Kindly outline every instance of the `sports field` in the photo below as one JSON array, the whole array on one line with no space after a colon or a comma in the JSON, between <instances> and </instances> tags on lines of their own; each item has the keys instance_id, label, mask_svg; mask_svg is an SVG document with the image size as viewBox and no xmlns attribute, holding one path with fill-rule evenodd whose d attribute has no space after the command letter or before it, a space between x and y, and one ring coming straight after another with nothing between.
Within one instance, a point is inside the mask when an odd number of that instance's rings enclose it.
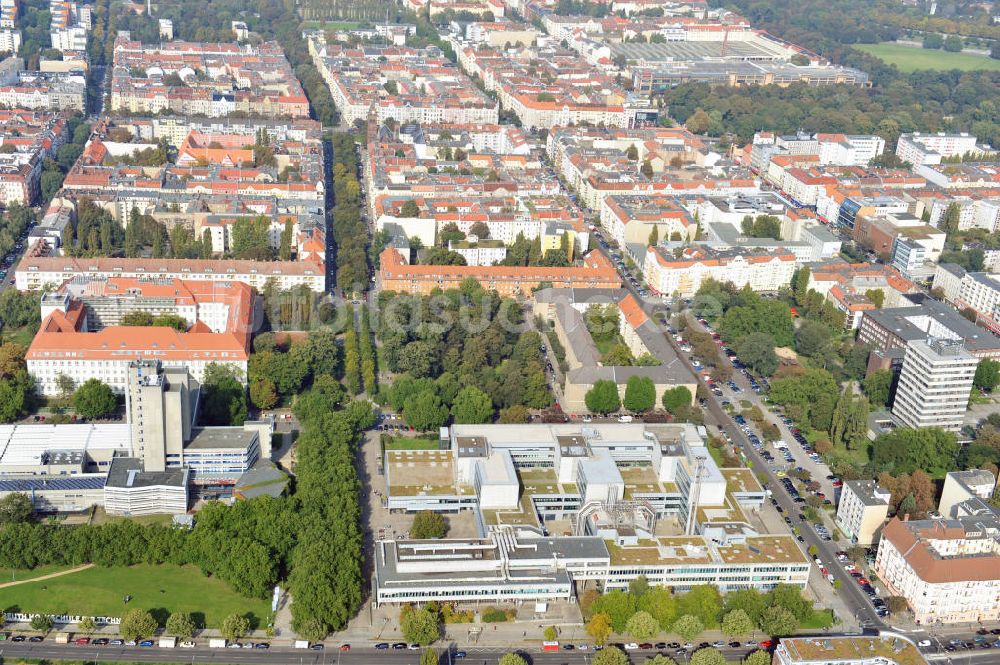
<instances>
[{"instance_id":1,"label":"sports field","mask_svg":"<svg viewBox=\"0 0 1000 665\"><path fill-rule=\"evenodd\" d=\"M925 49L917 47L891 43L857 44L855 47L882 60L889 65L895 65L903 72L910 72L918 70L946 70L957 69L966 71L981 70L1000 71L1000 60L967 53L953 53L938 49Z\"/></svg>"},{"instance_id":2,"label":"sports field","mask_svg":"<svg viewBox=\"0 0 1000 665\"><path fill-rule=\"evenodd\" d=\"M270 608L266 601L245 598L235 593L221 580L204 576L195 566L140 565L132 567L92 568L60 577L6 588L0 591L2 610L56 614L64 613L97 616L121 616L125 609L139 608L150 610L162 622L171 612L186 612L194 615L198 624L216 628L230 613L252 614L258 623L266 617ZM132 596L127 605L123 603L124 596Z\"/></svg>"}]
</instances>

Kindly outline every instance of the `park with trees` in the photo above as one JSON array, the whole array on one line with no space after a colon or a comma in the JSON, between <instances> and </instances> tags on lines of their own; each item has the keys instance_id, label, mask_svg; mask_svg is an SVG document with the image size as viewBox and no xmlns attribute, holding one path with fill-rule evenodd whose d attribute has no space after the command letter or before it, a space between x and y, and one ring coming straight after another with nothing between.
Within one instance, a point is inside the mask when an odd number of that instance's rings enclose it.
<instances>
[{"instance_id":1,"label":"park with trees","mask_svg":"<svg viewBox=\"0 0 1000 665\"><path fill-rule=\"evenodd\" d=\"M415 296L385 292L380 293L380 322L375 335L381 344L379 356L389 371L396 373L393 384L379 388L375 400L402 414L406 423L418 430L434 429L449 421L473 423L492 422L496 414L516 407L545 408L552 402L544 370L541 336L535 331L511 332L525 321L520 304L483 289L475 280L466 280L460 289L447 290L438 296ZM467 320L468 312L475 312L476 321ZM470 333L469 326L475 326L476 333Z\"/></svg>"}]
</instances>

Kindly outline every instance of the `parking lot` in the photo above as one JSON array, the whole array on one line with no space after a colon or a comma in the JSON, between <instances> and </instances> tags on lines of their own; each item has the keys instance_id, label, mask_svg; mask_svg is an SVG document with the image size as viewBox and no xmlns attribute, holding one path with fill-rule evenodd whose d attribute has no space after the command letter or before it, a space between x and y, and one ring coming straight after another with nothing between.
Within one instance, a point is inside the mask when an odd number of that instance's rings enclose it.
<instances>
[{"instance_id":1,"label":"parking lot","mask_svg":"<svg viewBox=\"0 0 1000 665\"><path fill-rule=\"evenodd\" d=\"M792 421L762 398L769 384L766 378L757 379L738 359L734 350L724 345L718 334L705 319L697 319L696 324L689 316L688 323L709 333L720 347L723 362L729 363L733 369L732 379L724 383L706 379L709 387L715 396L721 399L722 406L738 414L749 402L750 408L757 406L764 414L766 423L774 424L780 433L780 438L765 445L762 441L762 431L739 414L735 418L774 472L787 473L794 470L800 473L808 473L809 480L818 484L807 491L823 501L825 505L835 505L840 481L830 473L828 466ZM681 335L671 328L672 333L681 350L690 353L691 349ZM701 359L691 355L692 364L696 370L701 368Z\"/></svg>"}]
</instances>

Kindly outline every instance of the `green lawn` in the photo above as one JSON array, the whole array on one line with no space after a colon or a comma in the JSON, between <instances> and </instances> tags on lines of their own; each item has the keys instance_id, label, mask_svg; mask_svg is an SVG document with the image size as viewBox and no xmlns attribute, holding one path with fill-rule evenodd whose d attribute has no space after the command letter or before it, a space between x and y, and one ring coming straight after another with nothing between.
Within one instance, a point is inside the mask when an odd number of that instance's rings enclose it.
<instances>
[{"instance_id":1,"label":"green lawn","mask_svg":"<svg viewBox=\"0 0 1000 665\"><path fill-rule=\"evenodd\" d=\"M252 614L256 620L251 623L263 623L270 609L267 601L245 598L235 593L222 580L203 576L196 566L139 565L132 567L93 568L61 577L7 588L0 591L5 612L15 608L23 612L62 613L103 616L120 616L125 608L122 600L125 595L133 596L127 607L152 610L162 621L172 612L187 612L193 614L199 624L216 627L231 613Z\"/></svg>"},{"instance_id":2,"label":"green lawn","mask_svg":"<svg viewBox=\"0 0 1000 665\"><path fill-rule=\"evenodd\" d=\"M606 354L618 344L623 344L624 342L620 336L616 332L613 336L601 339L594 339L595 345L598 351L602 356Z\"/></svg>"},{"instance_id":3,"label":"green lawn","mask_svg":"<svg viewBox=\"0 0 1000 665\"><path fill-rule=\"evenodd\" d=\"M891 43L881 43L879 44L856 44L856 48L880 59L890 65L895 65L903 72L910 72L918 70L946 70L957 69L965 71L978 70L1000 71L1000 61L983 56L965 53L953 53L938 49L928 49Z\"/></svg>"},{"instance_id":4,"label":"green lawn","mask_svg":"<svg viewBox=\"0 0 1000 665\"><path fill-rule=\"evenodd\" d=\"M0 583L6 583L14 581L20 581L32 579L72 568L71 566L47 565L31 569L12 569L8 567L0 567Z\"/></svg>"},{"instance_id":5,"label":"green lawn","mask_svg":"<svg viewBox=\"0 0 1000 665\"><path fill-rule=\"evenodd\" d=\"M813 610L813 615L807 620L802 622L800 628L807 630L815 630L828 628L833 626L834 620L833 612L831 609L822 608Z\"/></svg>"},{"instance_id":6,"label":"green lawn","mask_svg":"<svg viewBox=\"0 0 1000 665\"><path fill-rule=\"evenodd\" d=\"M434 436L412 437L390 437L386 436L384 450L437 450L439 446L438 438Z\"/></svg>"}]
</instances>

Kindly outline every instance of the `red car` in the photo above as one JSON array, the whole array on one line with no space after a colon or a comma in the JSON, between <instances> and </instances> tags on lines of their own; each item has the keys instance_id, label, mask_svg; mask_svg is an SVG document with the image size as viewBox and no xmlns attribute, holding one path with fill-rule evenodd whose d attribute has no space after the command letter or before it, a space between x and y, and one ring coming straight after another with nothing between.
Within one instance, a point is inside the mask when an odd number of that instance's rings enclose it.
<instances>
[{"instance_id":1,"label":"red car","mask_svg":"<svg viewBox=\"0 0 1000 665\"><path fill-rule=\"evenodd\" d=\"M857 581L860 586L868 586L870 583L867 579L863 577L858 577Z\"/></svg>"},{"instance_id":2,"label":"red car","mask_svg":"<svg viewBox=\"0 0 1000 665\"><path fill-rule=\"evenodd\" d=\"M772 647L773 645L773 641L771 640L764 640L759 643L759 647L762 649L768 649Z\"/></svg>"},{"instance_id":3,"label":"red car","mask_svg":"<svg viewBox=\"0 0 1000 665\"><path fill-rule=\"evenodd\" d=\"M350 644L342 644L339 648L340 651L345 652L350 651L350 648L351 650Z\"/></svg>"},{"instance_id":4,"label":"red car","mask_svg":"<svg viewBox=\"0 0 1000 665\"><path fill-rule=\"evenodd\" d=\"M90 638L86 637L81 637L77 639L73 642L77 645L86 645L90 643Z\"/></svg>"}]
</instances>

